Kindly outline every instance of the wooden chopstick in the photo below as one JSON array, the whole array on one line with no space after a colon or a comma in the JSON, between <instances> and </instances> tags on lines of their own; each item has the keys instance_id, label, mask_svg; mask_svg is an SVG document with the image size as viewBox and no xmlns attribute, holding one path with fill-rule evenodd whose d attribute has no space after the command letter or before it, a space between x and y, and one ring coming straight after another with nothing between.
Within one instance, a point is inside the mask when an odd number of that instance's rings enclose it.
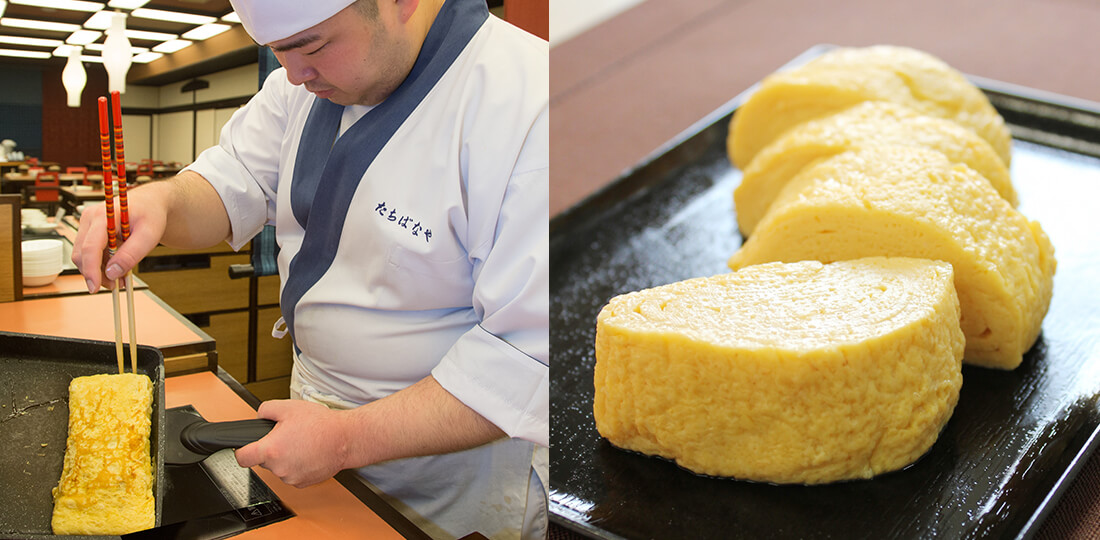
<instances>
[{"instance_id":1,"label":"wooden chopstick","mask_svg":"<svg viewBox=\"0 0 1100 540\"><path fill-rule=\"evenodd\" d=\"M109 257L116 253L118 245L115 222L114 205L114 192L113 187L111 149L108 122L107 101L105 97L98 98L100 130L100 141L107 223ZM112 303L114 314L116 351L119 373L124 373L124 358L122 340L119 294L117 280L111 283L112 297Z\"/></svg>"},{"instance_id":2,"label":"wooden chopstick","mask_svg":"<svg viewBox=\"0 0 1100 540\"><path fill-rule=\"evenodd\" d=\"M121 240L119 244L124 243L130 236L130 224L128 212L127 181L125 168L123 134L120 99L120 94L117 90L111 93L113 110L114 130L115 153L119 182L119 203L121 231ZM130 356L132 372L137 373L136 361L137 355L136 330L136 319L133 292L133 274L128 271L125 276L130 352Z\"/></svg>"}]
</instances>

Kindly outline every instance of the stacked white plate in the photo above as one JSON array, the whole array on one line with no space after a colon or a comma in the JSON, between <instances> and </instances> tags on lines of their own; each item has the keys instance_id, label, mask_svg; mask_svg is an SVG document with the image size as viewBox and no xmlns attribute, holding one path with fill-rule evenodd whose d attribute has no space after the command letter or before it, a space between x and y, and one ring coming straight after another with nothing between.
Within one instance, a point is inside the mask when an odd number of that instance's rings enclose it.
<instances>
[{"instance_id":1,"label":"stacked white plate","mask_svg":"<svg viewBox=\"0 0 1100 540\"><path fill-rule=\"evenodd\" d=\"M42 210L34 208L23 208L21 211L21 219L24 224L40 222L45 222L47 219L47 215Z\"/></svg>"},{"instance_id":2,"label":"stacked white plate","mask_svg":"<svg viewBox=\"0 0 1100 540\"><path fill-rule=\"evenodd\" d=\"M49 221L47 215L42 211L38 209L21 209L22 226L28 231L35 234L46 234L56 229L56 225L57 221L53 222Z\"/></svg>"},{"instance_id":3,"label":"stacked white plate","mask_svg":"<svg viewBox=\"0 0 1100 540\"><path fill-rule=\"evenodd\" d=\"M43 286L53 282L62 271L63 244L61 240L55 239L43 239L41 240L31 240L22 242L22 273L24 286Z\"/></svg>"}]
</instances>

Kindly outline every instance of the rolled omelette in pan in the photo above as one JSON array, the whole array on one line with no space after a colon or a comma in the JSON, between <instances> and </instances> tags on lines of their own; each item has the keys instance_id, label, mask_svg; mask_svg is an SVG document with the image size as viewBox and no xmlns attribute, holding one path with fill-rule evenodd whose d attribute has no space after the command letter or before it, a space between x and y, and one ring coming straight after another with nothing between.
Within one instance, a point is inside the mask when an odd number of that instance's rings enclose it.
<instances>
[{"instance_id":1,"label":"rolled omelette in pan","mask_svg":"<svg viewBox=\"0 0 1100 540\"><path fill-rule=\"evenodd\" d=\"M150 442L153 389L152 381L145 375L128 373L95 375L73 378L69 388L69 427L63 471L58 487L53 490L54 502L52 529L55 534L118 535L155 527L155 510Z\"/></svg>"},{"instance_id":2,"label":"rolled omelette in pan","mask_svg":"<svg viewBox=\"0 0 1100 540\"><path fill-rule=\"evenodd\" d=\"M952 268L948 263L923 259L877 257L826 264L814 261L760 264L727 274L689 280L617 296L602 309L597 321L594 415L598 432L616 446L675 460L681 466L698 473L767 482L815 484L868 477L909 466L931 447L954 410L962 383L961 365L964 343Z\"/></svg>"}]
</instances>

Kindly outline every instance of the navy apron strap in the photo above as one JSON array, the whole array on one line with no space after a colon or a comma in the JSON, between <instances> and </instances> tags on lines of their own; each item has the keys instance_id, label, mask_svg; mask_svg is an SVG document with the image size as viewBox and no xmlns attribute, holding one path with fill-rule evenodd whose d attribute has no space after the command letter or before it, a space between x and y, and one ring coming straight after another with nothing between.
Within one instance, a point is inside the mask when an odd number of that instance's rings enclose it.
<instances>
[{"instance_id":1,"label":"navy apron strap","mask_svg":"<svg viewBox=\"0 0 1100 540\"><path fill-rule=\"evenodd\" d=\"M291 208L295 217L304 230L307 226L311 205L338 132L344 107L323 99L315 98L303 129L295 163L292 190Z\"/></svg>"},{"instance_id":2,"label":"navy apron strap","mask_svg":"<svg viewBox=\"0 0 1100 540\"><path fill-rule=\"evenodd\" d=\"M291 190L292 209L295 217L305 230L301 248L290 263L280 300L283 317L294 340L294 311L301 298L327 271L334 260L349 207L360 181L374 159L398 129L450 67L488 17L488 10L484 0L446 0L427 35L413 68L402 84L383 102L369 111L341 136L336 138L343 107L321 99L315 99L305 125L297 154Z\"/></svg>"}]
</instances>

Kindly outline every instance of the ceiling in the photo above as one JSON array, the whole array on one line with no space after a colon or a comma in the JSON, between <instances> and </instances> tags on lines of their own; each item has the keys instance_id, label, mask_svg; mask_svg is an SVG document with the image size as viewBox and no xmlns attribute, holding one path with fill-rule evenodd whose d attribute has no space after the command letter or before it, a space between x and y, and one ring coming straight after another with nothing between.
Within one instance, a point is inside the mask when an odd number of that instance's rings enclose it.
<instances>
[{"instance_id":1,"label":"ceiling","mask_svg":"<svg viewBox=\"0 0 1100 540\"><path fill-rule=\"evenodd\" d=\"M175 52L166 53L154 60L142 62L136 56L127 77L129 84L161 85L257 61L257 45L250 39L239 23L223 21L222 17L233 12L229 0L149 0L141 8L213 17L216 23L230 25L230 29L205 40L189 40L191 44ZM20 65L63 65L68 59L55 53L60 42L73 39L73 32L24 28L12 25L12 19L32 20L72 24L88 30L93 12L51 8L15 3L29 0L9 0L0 20L0 49L50 53L50 58L21 58L0 56L0 63ZM108 7L107 0L95 0L105 10L131 14L126 19L126 29L160 33L178 37L201 25L198 23L181 23L141 17L132 14L132 9ZM151 49L163 43L168 36L151 39L147 36L128 36L134 48ZM84 49L83 56L87 66L102 53L94 49L103 44L106 35L102 32ZM40 43L12 43L20 38L37 38L51 41Z\"/></svg>"}]
</instances>

